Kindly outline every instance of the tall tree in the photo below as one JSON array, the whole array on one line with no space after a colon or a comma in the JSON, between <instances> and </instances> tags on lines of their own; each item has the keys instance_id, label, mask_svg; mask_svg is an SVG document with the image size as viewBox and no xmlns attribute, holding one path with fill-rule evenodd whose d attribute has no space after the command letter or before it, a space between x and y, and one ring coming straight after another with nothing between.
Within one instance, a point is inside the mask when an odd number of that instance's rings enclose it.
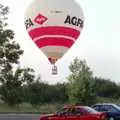
<instances>
[{"instance_id":1,"label":"tall tree","mask_svg":"<svg viewBox=\"0 0 120 120\"><path fill-rule=\"evenodd\" d=\"M71 73L68 78L68 90L69 100L73 103L77 103L84 104L88 105L93 103L95 99L95 95L93 91L93 85L94 85L93 81L93 77L92 72L88 66L85 60L81 60L76 57L70 65L69 68L71 72Z\"/></svg>"},{"instance_id":2,"label":"tall tree","mask_svg":"<svg viewBox=\"0 0 120 120\"><path fill-rule=\"evenodd\" d=\"M20 68L19 63L19 59L22 54L23 54L23 50L21 50L20 45L13 40L14 38L14 33L12 30L8 29L6 21L7 17L7 15L9 12L9 8L4 6L0 4L0 80L1 86L0 93L1 95L3 100L10 105L13 105L22 102L21 94L22 96L22 91L21 87L23 83L27 82L28 83L32 82L34 78L33 69L29 68L24 69Z\"/></svg>"}]
</instances>

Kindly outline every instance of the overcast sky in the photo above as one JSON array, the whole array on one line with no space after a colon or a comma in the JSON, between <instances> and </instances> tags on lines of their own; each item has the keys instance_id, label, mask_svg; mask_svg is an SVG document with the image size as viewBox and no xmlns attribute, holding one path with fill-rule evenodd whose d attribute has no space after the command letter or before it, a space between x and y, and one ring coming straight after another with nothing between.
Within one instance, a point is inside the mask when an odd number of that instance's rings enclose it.
<instances>
[{"instance_id":1,"label":"overcast sky","mask_svg":"<svg viewBox=\"0 0 120 120\"><path fill-rule=\"evenodd\" d=\"M58 66L58 75L55 76L51 75L51 65L44 54L40 51L32 41L28 35L25 29L24 23L24 19L25 11L32 0L0 0L0 3L2 3L10 8L9 19L9 24L12 29L15 33L15 39L20 44L22 49L24 50L24 54L21 59L21 65L25 67L29 66L30 67L34 68L37 74L41 74L42 78L42 80L46 81L50 83L62 82L66 81L66 78L69 74L69 69L68 67L71 61L77 56L82 59L86 60L88 65L91 69L93 72L95 76L111 79L111 80L116 82L120 82L120 0L77 0L78 4L79 3L83 10L85 18L85 24L82 32L79 38L72 47L63 57L63 58L58 61L56 65Z\"/></svg>"}]
</instances>

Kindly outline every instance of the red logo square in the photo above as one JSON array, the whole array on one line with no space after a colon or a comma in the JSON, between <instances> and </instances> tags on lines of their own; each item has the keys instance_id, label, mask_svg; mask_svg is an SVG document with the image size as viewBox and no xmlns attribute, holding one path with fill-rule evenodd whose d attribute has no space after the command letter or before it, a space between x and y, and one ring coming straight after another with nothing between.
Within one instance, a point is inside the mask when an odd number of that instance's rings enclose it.
<instances>
[{"instance_id":1,"label":"red logo square","mask_svg":"<svg viewBox=\"0 0 120 120\"><path fill-rule=\"evenodd\" d=\"M34 22L39 23L37 24L42 24L46 21L48 20L46 19L49 19L41 14L40 14L37 16L36 17L34 20Z\"/></svg>"}]
</instances>

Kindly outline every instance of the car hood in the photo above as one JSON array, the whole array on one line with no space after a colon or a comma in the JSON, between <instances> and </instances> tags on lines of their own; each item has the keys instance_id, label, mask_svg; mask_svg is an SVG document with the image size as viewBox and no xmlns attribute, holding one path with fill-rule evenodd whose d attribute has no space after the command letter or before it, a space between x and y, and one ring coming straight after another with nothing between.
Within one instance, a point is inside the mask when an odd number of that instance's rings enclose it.
<instances>
[{"instance_id":1,"label":"car hood","mask_svg":"<svg viewBox=\"0 0 120 120\"><path fill-rule=\"evenodd\" d=\"M54 114L43 114L40 116L45 117L54 116Z\"/></svg>"}]
</instances>

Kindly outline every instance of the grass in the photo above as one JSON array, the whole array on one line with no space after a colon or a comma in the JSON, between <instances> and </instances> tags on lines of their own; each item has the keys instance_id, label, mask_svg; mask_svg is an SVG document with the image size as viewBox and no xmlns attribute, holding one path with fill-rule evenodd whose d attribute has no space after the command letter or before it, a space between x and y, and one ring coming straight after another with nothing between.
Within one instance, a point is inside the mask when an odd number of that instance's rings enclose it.
<instances>
[{"instance_id":1,"label":"grass","mask_svg":"<svg viewBox=\"0 0 120 120\"><path fill-rule=\"evenodd\" d=\"M56 103L46 104L36 105L38 106L34 107L31 105L27 103L23 103L15 106L13 107L8 106L7 104L1 103L0 104L0 113L31 113L35 114L48 113L53 113L57 111L64 106L63 105L63 104ZM99 103L105 103L103 102L108 103L106 102L120 104L120 99L115 100L115 99L106 98L98 97L96 102Z\"/></svg>"},{"instance_id":2,"label":"grass","mask_svg":"<svg viewBox=\"0 0 120 120\"><path fill-rule=\"evenodd\" d=\"M120 99L107 98L101 97L97 97L97 101L95 102L100 103L111 103L120 104Z\"/></svg>"},{"instance_id":3,"label":"grass","mask_svg":"<svg viewBox=\"0 0 120 120\"><path fill-rule=\"evenodd\" d=\"M11 107L6 104L0 104L0 113L40 113L38 114L43 113L54 113L55 112L63 106L60 104L54 103L56 104L44 104L34 107L31 105L27 103L22 103L22 104L14 106L15 107Z\"/></svg>"}]
</instances>

